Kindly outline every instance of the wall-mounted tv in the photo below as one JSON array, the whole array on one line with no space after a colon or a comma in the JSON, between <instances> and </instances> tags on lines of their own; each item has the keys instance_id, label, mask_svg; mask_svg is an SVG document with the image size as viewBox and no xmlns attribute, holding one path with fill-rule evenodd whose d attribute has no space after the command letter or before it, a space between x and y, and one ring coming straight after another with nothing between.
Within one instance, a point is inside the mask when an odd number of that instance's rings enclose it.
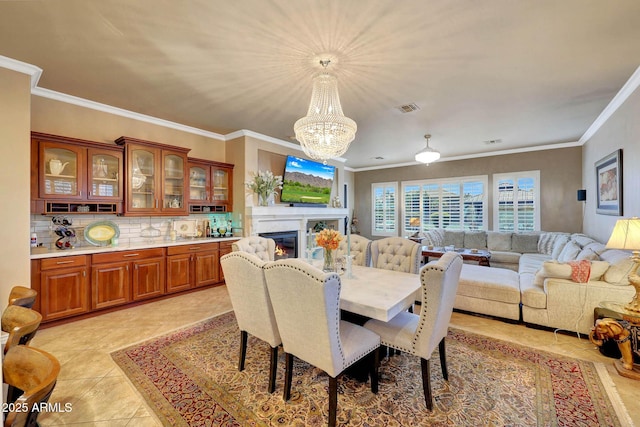
<instances>
[{"instance_id":1,"label":"wall-mounted tv","mask_svg":"<svg viewBox=\"0 0 640 427\"><path fill-rule=\"evenodd\" d=\"M283 186L280 198L281 202L294 204L304 204L325 205L329 204L331 196L331 191L335 173L335 167L289 155L286 162L283 178Z\"/></svg>"}]
</instances>

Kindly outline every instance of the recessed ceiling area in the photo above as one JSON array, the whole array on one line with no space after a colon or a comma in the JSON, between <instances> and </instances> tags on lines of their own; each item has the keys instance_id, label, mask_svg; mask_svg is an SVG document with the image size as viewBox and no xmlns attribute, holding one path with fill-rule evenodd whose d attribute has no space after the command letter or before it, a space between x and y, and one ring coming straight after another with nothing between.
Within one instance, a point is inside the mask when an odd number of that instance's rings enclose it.
<instances>
[{"instance_id":1,"label":"recessed ceiling area","mask_svg":"<svg viewBox=\"0 0 640 427\"><path fill-rule=\"evenodd\" d=\"M636 0L603 1L597 0L433 0L379 1L311 0L190 0L178 2L167 0L0 1L0 54L44 69L38 85L47 89L217 133L225 134L245 129L290 142L295 121L306 114L311 93L312 76L320 70L319 55L330 55L333 72L337 75L343 113L357 122L358 131L345 156L347 166L353 168L414 163L414 154L424 147L424 133L431 133L430 145L441 152L443 159L508 150L522 150L577 142L640 65L640 3ZM400 107L413 105L418 108L405 114Z\"/></svg>"}]
</instances>

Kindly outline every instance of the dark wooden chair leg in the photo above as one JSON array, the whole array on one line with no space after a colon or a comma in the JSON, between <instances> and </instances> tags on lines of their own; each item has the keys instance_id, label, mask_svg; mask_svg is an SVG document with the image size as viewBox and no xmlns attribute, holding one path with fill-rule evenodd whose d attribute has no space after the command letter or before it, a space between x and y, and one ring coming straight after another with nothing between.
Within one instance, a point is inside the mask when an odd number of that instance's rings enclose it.
<instances>
[{"instance_id":1,"label":"dark wooden chair leg","mask_svg":"<svg viewBox=\"0 0 640 427\"><path fill-rule=\"evenodd\" d=\"M421 362L422 378L425 401L428 410L432 411L433 407L433 401L431 389L430 378L430 365L428 359L421 358Z\"/></svg>"},{"instance_id":2,"label":"dark wooden chair leg","mask_svg":"<svg viewBox=\"0 0 640 427\"><path fill-rule=\"evenodd\" d=\"M371 379L371 389L372 393L377 394L379 387L379 379L378 374L380 357L379 359L379 350L374 350L369 356L371 360L370 370L371 369L370 375Z\"/></svg>"},{"instance_id":3,"label":"dark wooden chair leg","mask_svg":"<svg viewBox=\"0 0 640 427\"><path fill-rule=\"evenodd\" d=\"M283 397L285 401L289 401L291 392L292 375L294 356L288 353L285 353L285 375L284 392Z\"/></svg>"},{"instance_id":4,"label":"dark wooden chair leg","mask_svg":"<svg viewBox=\"0 0 640 427\"><path fill-rule=\"evenodd\" d=\"M337 378L332 378L334 377L329 376L329 418L328 423L329 427L335 427L336 423L337 403Z\"/></svg>"},{"instance_id":5,"label":"dark wooden chair leg","mask_svg":"<svg viewBox=\"0 0 640 427\"><path fill-rule=\"evenodd\" d=\"M269 381L268 392L272 394L275 390L275 386L277 369L278 347L271 347L270 360L270 368Z\"/></svg>"},{"instance_id":6,"label":"dark wooden chair leg","mask_svg":"<svg viewBox=\"0 0 640 427\"><path fill-rule=\"evenodd\" d=\"M248 333L245 331L240 331L241 336L240 339L240 350L238 368L239 371L244 371L246 352L247 347Z\"/></svg>"},{"instance_id":7,"label":"dark wooden chair leg","mask_svg":"<svg viewBox=\"0 0 640 427\"><path fill-rule=\"evenodd\" d=\"M446 355L445 338L443 338L439 344L440 363L441 365L443 377L446 380L448 380L448 373L446 359Z\"/></svg>"}]
</instances>

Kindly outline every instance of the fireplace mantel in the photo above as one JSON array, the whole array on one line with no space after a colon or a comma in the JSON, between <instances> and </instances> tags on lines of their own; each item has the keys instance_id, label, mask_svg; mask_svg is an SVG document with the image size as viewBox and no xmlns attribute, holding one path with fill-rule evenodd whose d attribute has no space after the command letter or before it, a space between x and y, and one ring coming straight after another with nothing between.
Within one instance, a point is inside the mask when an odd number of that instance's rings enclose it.
<instances>
[{"instance_id":1,"label":"fireplace mantel","mask_svg":"<svg viewBox=\"0 0 640 427\"><path fill-rule=\"evenodd\" d=\"M307 245L307 233L308 221L323 221L340 220L338 229L343 233L345 233L343 220L348 216L348 209L343 208L292 207L284 205L276 206L248 206L246 210L246 225L249 226L248 235L256 235L263 233L294 230L298 230L298 248L305 248Z\"/></svg>"}]
</instances>

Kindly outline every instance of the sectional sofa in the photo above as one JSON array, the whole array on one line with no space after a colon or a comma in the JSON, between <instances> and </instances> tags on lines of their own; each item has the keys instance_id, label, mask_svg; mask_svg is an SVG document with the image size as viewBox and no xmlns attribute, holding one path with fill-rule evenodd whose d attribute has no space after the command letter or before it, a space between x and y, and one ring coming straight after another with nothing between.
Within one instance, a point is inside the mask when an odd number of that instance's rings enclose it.
<instances>
[{"instance_id":1,"label":"sectional sofa","mask_svg":"<svg viewBox=\"0 0 640 427\"><path fill-rule=\"evenodd\" d=\"M420 234L423 245L444 246L452 245L457 248L488 249L491 253L491 267L482 267L468 262L463 266L454 309L493 316L559 330L587 334L594 323L593 311L602 301L629 302L634 294L634 288L629 284L627 276L633 265L629 252L607 248L601 243L585 235L558 232L514 233L487 231L453 231L442 229L436 229Z\"/></svg>"}]
</instances>

